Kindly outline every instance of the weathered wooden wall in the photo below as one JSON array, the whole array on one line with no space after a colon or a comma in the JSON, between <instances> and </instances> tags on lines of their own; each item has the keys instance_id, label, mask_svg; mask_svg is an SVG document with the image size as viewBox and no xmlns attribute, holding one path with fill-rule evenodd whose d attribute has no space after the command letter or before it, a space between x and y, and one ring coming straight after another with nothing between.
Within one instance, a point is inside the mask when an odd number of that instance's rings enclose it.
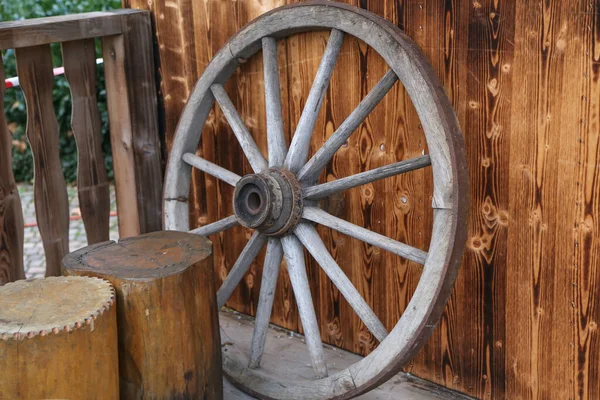
<instances>
[{"instance_id":1,"label":"weathered wooden wall","mask_svg":"<svg viewBox=\"0 0 600 400\"><path fill-rule=\"evenodd\" d=\"M380 14L402 28L419 44L438 73L455 108L466 139L471 178L471 210L468 247L456 286L445 315L428 344L406 369L416 375L479 398L600 398L600 233L600 6L597 0L494 1L440 0L353 0L353 4ZM185 101L206 64L227 39L251 19L287 1L155 0L125 0L126 5L152 9L157 31L168 147ZM342 217L421 248L427 248L432 217L429 210L431 185L429 169L348 191ZM326 172L331 179L418 155L426 148L419 121L404 91L397 85L333 160ZM419 267L339 234L321 230L334 256L389 329L398 320L419 278ZM314 134L313 149L321 144L386 70L378 56L358 41L346 39ZM328 33L312 33L278 42L286 133L293 132L325 44ZM367 353L375 343L315 263L308 264L324 341L358 352ZM226 87L263 150L266 146L262 62L259 55L242 66ZM219 110L210 115L201 147L204 156L240 173L251 171ZM192 221L205 223L230 214L232 189L200 174L194 179ZM214 239L216 270L222 279L250 235L240 228ZM300 328L289 281L282 271L272 322L293 329ZM259 259L229 304L245 312L252 312L256 304L261 263Z\"/></svg>"}]
</instances>

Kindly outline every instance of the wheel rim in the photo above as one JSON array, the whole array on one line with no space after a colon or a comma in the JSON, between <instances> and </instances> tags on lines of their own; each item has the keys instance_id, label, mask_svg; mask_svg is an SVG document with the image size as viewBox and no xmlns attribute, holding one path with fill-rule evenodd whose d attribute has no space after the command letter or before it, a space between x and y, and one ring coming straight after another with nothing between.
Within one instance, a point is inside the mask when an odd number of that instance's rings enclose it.
<instances>
[{"instance_id":1,"label":"wheel rim","mask_svg":"<svg viewBox=\"0 0 600 400\"><path fill-rule=\"evenodd\" d=\"M393 375L418 352L437 324L452 289L466 240L466 217L468 205L468 179L462 135L452 108L431 68L415 44L395 26L374 14L346 5L327 2L307 2L281 7L261 16L241 30L215 56L198 82L181 117L171 151L165 183L164 221L166 229L189 231L188 203L192 165L236 187L235 215L193 230L197 234L210 235L240 224L257 228L219 290L217 303L221 307L229 297L262 247L268 244L250 360L230 346L225 346L223 353L224 372L237 384L259 397L287 399L308 398L349 398L364 392ZM433 232L428 253L346 222L314 207L314 200L368 182L431 165L433 170ZM388 91L397 79L401 81L414 104L422 124L430 154L324 184L316 184L316 178L334 153ZM422 276L405 312L389 334L344 274L328 252L311 223L305 221L319 223L424 265ZM368 43L387 63L390 70L318 152L307 162L308 146L316 117L306 109L319 109L345 33ZM347 369L328 376L306 274L302 245L314 257L380 343L372 353ZM260 373L259 364L273 297L263 296L263 289L275 286L282 257L286 259L316 377L314 381L279 381ZM295 33L318 29L331 29L330 38L306 104L314 107L305 107L288 152L283 137L277 70L275 40ZM240 60L248 59L261 49L265 62L265 82L267 113L268 162L261 154L222 86L235 70ZM243 178L194 155L204 123L216 100L226 117L255 173ZM287 198L274 208L276 198Z\"/></svg>"}]
</instances>

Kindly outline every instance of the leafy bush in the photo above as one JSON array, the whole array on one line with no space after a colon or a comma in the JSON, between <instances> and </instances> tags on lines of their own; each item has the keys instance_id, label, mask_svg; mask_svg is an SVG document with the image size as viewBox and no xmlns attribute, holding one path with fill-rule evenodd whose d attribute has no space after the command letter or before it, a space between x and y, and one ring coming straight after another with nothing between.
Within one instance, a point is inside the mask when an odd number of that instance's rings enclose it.
<instances>
[{"instance_id":1,"label":"leafy bush","mask_svg":"<svg viewBox=\"0 0 600 400\"><path fill-rule=\"evenodd\" d=\"M5 21L52 16L121 8L120 0L20 0L16 1L2 0L0 7L0 21ZM31 152L25 136L26 122L26 110L24 97L20 88L7 88L5 96L5 112L9 128L13 135L12 161L15 177L18 182L31 181L33 177L33 165ZM76 181L77 161L77 151L70 124L71 112L71 98L68 83L63 75L55 78L55 85L53 91L54 108L56 113L60 131L59 143L60 147L60 156L65 180L70 183ZM103 66L99 65L97 69L97 92L98 104L102 122L102 146L107 170L111 179L113 175L108 126L108 118L104 80ZM14 50L7 50L2 57L6 78L17 75L15 61ZM60 44L52 44L53 65L57 67L62 65L62 57ZM97 57L101 57L101 47L97 41L96 51Z\"/></svg>"}]
</instances>

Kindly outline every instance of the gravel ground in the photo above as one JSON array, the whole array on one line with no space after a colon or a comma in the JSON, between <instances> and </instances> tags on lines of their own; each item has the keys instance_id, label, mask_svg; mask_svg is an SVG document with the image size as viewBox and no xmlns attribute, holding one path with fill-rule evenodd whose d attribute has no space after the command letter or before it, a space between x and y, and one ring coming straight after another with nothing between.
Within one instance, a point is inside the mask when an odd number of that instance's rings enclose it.
<instances>
[{"instance_id":1,"label":"gravel ground","mask_svg":"<svg viewBox=\"0 0 600 400\"><path fill-rule=\"evenodd\" d=\"M18 188L22 203L25 226L24 237L24 267L27 278L38 277L43 277L45 274L45 259L43 246L38 228L37 229L34 201L33 186L28 184L19 184ZM69 231L69 236L70 240L69 247L71 251L87 246L87 238L82 219L70 220ZM70 216L75 217L80 216L76 187L67 187L70 209ZM110 240L118 240L118 221L116 216L110 216ZM114 186L111 185L110 189L111 197L111 211L116 211L116 206Z\"/></svg>"}]
</instances>

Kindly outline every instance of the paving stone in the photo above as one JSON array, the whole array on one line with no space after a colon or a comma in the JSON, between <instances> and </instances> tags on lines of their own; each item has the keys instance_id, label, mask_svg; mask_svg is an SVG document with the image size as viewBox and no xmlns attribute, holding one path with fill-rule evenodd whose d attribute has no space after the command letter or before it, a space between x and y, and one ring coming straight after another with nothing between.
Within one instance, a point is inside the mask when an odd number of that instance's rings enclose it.
<instances>
[{"instance_id":1,"label":"paving stone","mask_svg":"<svg viewBox=\"0 0 600 400\"><path fill-rule=\"evenodd\" d=\"M45 275L45 259L43 246L38 228L36 222L33 186L28 184L19 184L18 187L21 200L24 217L24 221L26 225L24 233L24 265L27 278L42 277ZM71 251L87 246L87 238L84 225L82 219L75 219L70 221L69 230L69 236L70 240L69 247ZM76 187L68 187L67 192L69 200L70 210L71 216L80 216L80 212L79 207ZM110 216L110 222L109 235L111 240L118 240L118 218L115 216ZM116 200L114 186L110 186L110 195L111 203L110 208L111 212L116 212Z\"/></svg>"}]
</instances>

